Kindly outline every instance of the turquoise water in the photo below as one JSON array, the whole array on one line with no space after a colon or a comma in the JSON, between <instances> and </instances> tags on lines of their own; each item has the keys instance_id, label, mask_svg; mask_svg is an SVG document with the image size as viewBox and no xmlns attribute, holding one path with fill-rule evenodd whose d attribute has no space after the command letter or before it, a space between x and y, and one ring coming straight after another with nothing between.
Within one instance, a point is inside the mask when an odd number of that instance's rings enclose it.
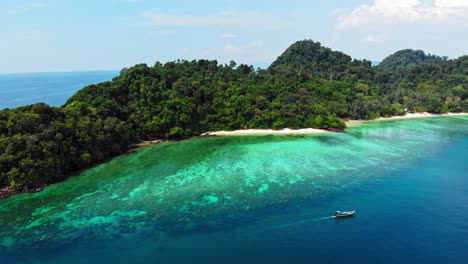
<instances>
[{"instance_id":1,"label":"turquoise water","mask_svg":"<svg viewBox=\"0 0 468 264\"><path fill-rule=\"evenodd\" d=\"M0 260L7 263L212 263L269 262L274 263L340 263L348 256L361 263L443 263L464 262L468 233L468 117L445 117L365 123L342 133L302 136L258 136L205 138L145 147L83 172L79 176L49 187L38 193L17 195L0 201ZM330 217L334 211L355 209L358 215L350 219L336 220Z\"/></svg>"},{"instance_id":2,"label":"turquoise water","mask_svg":"<svg viewBox=\"0 0 468 264\"><path fill-rule=\"evenodd\" d=\"M14 108L20 106L27 105L39 102L43 102L53 106L61 106L78 90L88 85L110 80L119 74L118 71L85 71L81 72L61 72L39 73L0 74L0 110L6 108Z\"/></svg>"}]
</instances>

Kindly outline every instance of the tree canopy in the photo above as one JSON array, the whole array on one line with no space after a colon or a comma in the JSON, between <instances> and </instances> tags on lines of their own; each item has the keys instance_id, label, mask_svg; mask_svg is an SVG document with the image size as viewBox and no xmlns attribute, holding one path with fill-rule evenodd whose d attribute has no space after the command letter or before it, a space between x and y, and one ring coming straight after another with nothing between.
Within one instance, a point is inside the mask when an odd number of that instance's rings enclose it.
<instances>
[{"instance_id":1,"label":"tree canopy","mask_svg":"<svg viewBox=\"0 0 468 264\"><path fill-rule=\"evenodd\" d=\"M398 51L391 55L385 58L378 66L380 69L389 70L396 70L400 68L407 68L413 66L424 64L434 64L439 66L443 65L447 58L448 57L441 57L436 55L426 54L423 50L418 50L406 49Z\"/></svg>"}]
</instances>

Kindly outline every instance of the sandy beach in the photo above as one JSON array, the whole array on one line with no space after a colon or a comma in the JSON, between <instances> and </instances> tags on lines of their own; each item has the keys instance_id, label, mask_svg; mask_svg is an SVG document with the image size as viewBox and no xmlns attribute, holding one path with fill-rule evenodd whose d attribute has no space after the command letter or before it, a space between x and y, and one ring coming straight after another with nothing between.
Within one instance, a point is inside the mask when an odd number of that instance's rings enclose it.
<instances>
[{"instance_id":1,"label":"sandy beach","mask_svg":"<svg viewBox=\"0 0 468 264\"><path fill-rule=\"evenodd\" d=\"M285 128L280 130L268 129L250 129L230 131L214 131L206 132L200 135L200 137L213 136L232 136L265 135L302 135L311 134L328 133L332 132L322 129L307 128L301 129L293 129ZM373 120L349 120L345 121L347 127L359 126L360 123L401 119L420 118L432 117L449 116L467 116L468 113L455 113L433 114L424 112L422 113L407 113L406 115L398 116L394 116L386 118L381 117ZM136 147L157 144L164 142L168 142L166 140L154 139L156 140L145 141L132 145Z\"/></svg>"},{"instance_id":2,"label":"sandy beach","mask_svg":"<svg viewBox=\"0 0 468 264\"><path fill-rule=\"evenodd\" d=\"M468 113L454 113L434 114L426 112L421 112L423 113L408 113L404 115L400 116L394 116L385 118L383 117L371 120L349 120L345 122L348 127L357 124L364 122L383 121L401 119L422 118L432 117L451 116L464 116L468 115Z\"/></svg>"},{"instance_id":3,"label":"sandy beach","mask_svg":"<svg viewBox=\"0 0 468 264\"><path fill-rule=\"evenodd\" d=\"M280 135L292 135L307 134L326 133L330 132L325 130L319 129L310 128L298 129L290 129L286 128L281 130L265 129L251 129L243 130L227 131L223 131L207 132L202 134L201 136L228 136L251 135L273 135L271 134Z\"/></svg>"},{"instance_id":4,"label":"sandy beach","mask_svg":"<svg viewBox=\"0 0 468 264\"><path fill-rule=\"evenodd\" d=\"M201 136L229 136L252 135L298 135L322 133L329 133L331 132L326 130L320 129L309 128L299 129L292 129L286 128L281 130L265 129L252 129L229 131L219 131L207 132L200 135ZM381 121L401 119L420 118L432 117L449 116L464 116L468 115L468 113L454 113L434 114L426 112L421 113L407 113L406 115L398 116L394 116L386 118L381 117L373 120L349 120L345 122L348 127L352 127L358 125L363 122L368 122Z\"/></svg>"},{"instance_id":5,"label":"sandy beach","mask_svg":"<svg viewBox=\"0 0 468 264\"><path fill-rule=\"evenodd\" d=\"M155 140L142 141L138 143L132 144L131 147L138 147L151 145L158 144L162 143L169 142L168 140L154 139Z\"/></svg>"}]
</instances>

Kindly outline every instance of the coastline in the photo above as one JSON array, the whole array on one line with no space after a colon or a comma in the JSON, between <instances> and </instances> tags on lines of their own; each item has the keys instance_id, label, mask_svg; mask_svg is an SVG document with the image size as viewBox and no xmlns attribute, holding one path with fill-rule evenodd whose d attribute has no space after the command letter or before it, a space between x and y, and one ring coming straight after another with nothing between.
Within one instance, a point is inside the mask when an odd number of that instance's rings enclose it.
<instances>
[{"instance_id":1,"label":"coastline","mask_svg":"<svg viewBox=\"0 0 468 264\"><path fill-rule=\"evenodd\" d=\"M266 129L248 129L244 130L226 131L218 131L206 132L200 135L200 137L213 136L238 136L259 135L300 135L309 134L326 133L330 133L330 131L322 129L307 128L301 129L293 129L285 128L280 130Z\"/></svg>"},{"instance_id":2,"label":"coastline","mask_svg":"<svg viewBox=\"0 0 468 264\"><path fill-rule=\"evenodd\" d=\"M166 142L170 142L167 140L157 139L153 139L155 140L142 141L138 143L132 144L131 143L130 148L137 148L139 147L151 145L158 144Z\"/></svg>"},{"instance_id":3,"label":"coastline","mask_svg":"<svg viewBox=\"0 0 468 264\"><path fill-rule=\"evenodd\" d=\"M315 134L337 132L343 132L346 130L333 128L327 129L305 128L297 129L284 128L279 130L271 129L242 129L230 131L209 131L188 139L216 136L239 136L262 135L298 135ZM382 117L370 120L342 120L346 123L347 127L352 127L364 122L386 121L402 119L423 118L432 117L455 116L468 116L468 113L463 112L457 113L451 113L435 114L427 112L419 112L415 113L409 113L400 116ZM153 145L163 143L172 142L172 140L154 139L155 140L142 141L138 143L132 144L132 148L136 148L144 146Z\"/></svg>"},{"instance_id":4,"label":"coastline","mask_svg":"<svg viewBox=\"0 0 468 264\"><path fill-rule=\"evenodd\" d=\"M229 131L214 131L202 133L201 135L193 137L190 139L196 138L216 136L238 136L261 135L295 135L318 134L323 134L337 132L342 132L345 130L339 129L316 129L312 128L294 129L285 128L280 130L266 129L252 129ZM348 127L358 126L363 123L381 121L388 121L402 119L437 117L452 116L468 116L468 113L463 112L459 113L432 114L427 112L421 113L410 113L400 116L394 116L385 118L381 117L373 120L346 120L345 122ZM0 189L0 200L19 193L32 193L41 191L44 188L50 184L33 187L27 189L17 190L13 190L8 188ZM174 142L171 140L167 140L155 139L153 140L143 141L130 145L129 151L136 148L170 142ZM68 178L67 176L64 180Z\"/></svg>"},{"instance_id":5,"label":"coastline","mask_svg":"<svg viewBox=\"0 0 468 264\"><path fill-rule=\"evenodd\" d=\"M339 132L343 132L343 130L337 129L316 129L312 128L294 129L285 128L280 130L268 129L251 129L228 131L214 131L206 132L200 135L200 137L213 136L237 136L260 135L296 135L315 134L322 133ZM408 113L402 116L380 117L376 119L368 120L345 120L346 125L349 127L365 122L386 121L402 119L423 118L432 117L455 116L468 116L468 113L460 112L462 113L452 113L434 114L426 112L420 112L416 113Z\"/></svg>"},{"instance_id":6,"label":"coastline","mask_svg":"<svg viewBox=\"0 0 468 264\"><path fill-rule=\"evenodd\" d=\"M345 122L348 127L352 127L354 125L365 122L386 121L388 121L402 119L424 118L433 117L456 116L468 116L468 113L463 112L457 113L451 113L435 114L427 112L418 112L416 113L407 113L404 115L398 116L384 117L380 117L375 119L369 120L346 120Z\"/></svg>"}]
</instances>

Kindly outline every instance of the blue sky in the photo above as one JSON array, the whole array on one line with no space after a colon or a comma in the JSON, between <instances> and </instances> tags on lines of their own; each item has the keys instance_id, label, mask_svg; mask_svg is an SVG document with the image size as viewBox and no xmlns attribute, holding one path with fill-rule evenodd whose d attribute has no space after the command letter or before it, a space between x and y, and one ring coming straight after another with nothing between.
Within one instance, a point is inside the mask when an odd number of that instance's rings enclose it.
<instances>
[{"instance_id":1,"label":"blue sky","mask_svg":"<svg viewBox=\"0 0 468 264\"><path fill-rule=\"evenodd\" d=\"M468 53L468 0L343 0L329 1L291 0L287 1L265 0L207 0L193 1L171 0L80 0L0 0L0 73L84 70L113 70L143 62L153 66L155 61L167 62L177 59L217 59L221 64L233 60L265 68L291 44L298 40L312 39L336 50L342 51L356 58L377 61L398 50L406 48L421 49L433 54L444 55L454 58Z\"/></svg>"}]
</instances>

